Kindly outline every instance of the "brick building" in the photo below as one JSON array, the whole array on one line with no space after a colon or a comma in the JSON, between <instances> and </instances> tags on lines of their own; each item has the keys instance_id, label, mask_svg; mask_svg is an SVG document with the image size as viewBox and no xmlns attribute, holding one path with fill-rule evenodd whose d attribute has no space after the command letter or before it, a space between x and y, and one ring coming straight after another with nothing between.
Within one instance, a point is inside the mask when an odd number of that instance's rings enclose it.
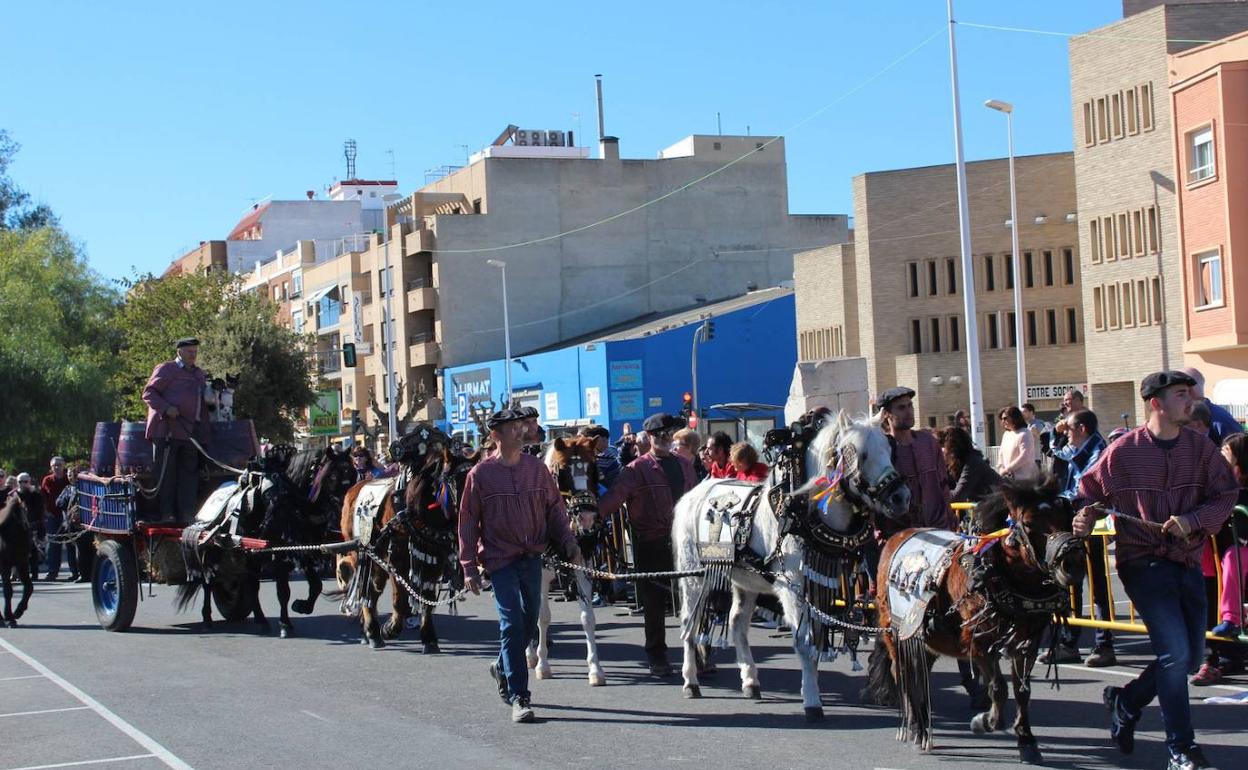
<instances>
[{"instance_id":1,"label":"brick building","mask_svg":"<svg viewBox=\"0 0 1248 770\"><path fill-rule=\"evenodd\" d=\"M872 395L899 383L915 390L918 423L930 426L944 425L956 410L968 407L965 337L955 167L951 164L863 174L854 178L855 229L853 242L800 253L793 259L800 361L850 356L865 356ZM1055 410L1065 386L1085 383L1083 330L1075 206L1074 168L1071 153L1059 153L1016 158L1025 346L1030 398L1042 412ZM1013 271L1007 160L1000 159L967 163L976 293L985 408L988 415L1016 401ZM995 443L996 422L988 419L989 443Z\"/></svg>"}]
</instances>

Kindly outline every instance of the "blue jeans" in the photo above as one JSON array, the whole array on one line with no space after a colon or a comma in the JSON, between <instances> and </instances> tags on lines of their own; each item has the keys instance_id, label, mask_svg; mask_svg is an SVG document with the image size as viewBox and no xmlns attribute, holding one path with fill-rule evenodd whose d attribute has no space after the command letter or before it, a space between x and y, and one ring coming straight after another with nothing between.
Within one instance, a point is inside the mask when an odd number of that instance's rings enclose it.
<instances>
[{"instance_id":1,"label":"blue jeans","mask_svg":"<svg viewBox=\"0 0 1248 770\"><path fill-rule=\"evenodd\" d=\"M523 557L490 573L495 602L499 618L501 647L497 665L506 679L509 694L508 701L513 703L516 698L530 698L526 649L531 641L537 637L542 595L542 559L537 554Z\"/></svg>"},{"instance_id":2,"label":"blue jeans","mask_svg":"<svg viewBox=\"0 0 1248 770\"><path fill-rule=\"evenodd\" d=\"M49 577L58 575L62 562L62 543L49 541L47 549L47 573ZM64 545L64 550L67 554L70 573L74 575L78 574L77 549L74 543ZM61 533L63 520L59 515L45 517L47 532L49 536Z\"/></svg>"},{"instance_id":3,"label":"blue jeans","mask_svg":"<svg viewBox=\"0 0 1248 770\"><path fill-rule=\"evenodd\" d=\"M1185 750L1195 744L1189 701L1187 676L1198 667L1203 657L1205 645L1206 599L1201 569L1162 559L1141 559L1118 566L1118 572L1127 593L1147 628L1156 659L1123 689L1123 704L1131 714L1136 715L1157 696L1161 708L1167 747L1173 752Z\"/></svg>"}]
</instances>

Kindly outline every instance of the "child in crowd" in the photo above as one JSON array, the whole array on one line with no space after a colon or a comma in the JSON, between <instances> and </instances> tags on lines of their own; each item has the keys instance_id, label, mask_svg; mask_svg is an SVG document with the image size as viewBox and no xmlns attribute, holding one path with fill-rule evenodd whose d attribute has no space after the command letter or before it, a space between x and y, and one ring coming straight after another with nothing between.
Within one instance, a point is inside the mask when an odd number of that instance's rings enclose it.
<instances>
[{"instance_id":1,"label":"child in crowd","mask_svg":"<svg viewBox=\"0 0 1248 770\"><path fill-rule=\"evenodd\" d=\"M1248 432L1228 435L1222 445L1222 454L1232 466L1233 473L1241 487L1237 507L1223 529L1216 537L1217 556L1215 556L1212 543L1207 544L1203 559L1203 570L1211 590L1210 609L1217 607L1212 629L1213 636L1235 639L1241 632L1244 621L1243 588L1248 569L1248 517L1243 510L1248 507ZM1220 682L1224 674L1243 670L1243 653L1237 644L1224 644L1214 641L1211 654L1191 681L1194 686L1211 685ZM1217 585L1215 557L1221 562L1221 583ZM1216 602L1211 595L1218 589L1222 600Z\"/></svg>"}]
</instances>

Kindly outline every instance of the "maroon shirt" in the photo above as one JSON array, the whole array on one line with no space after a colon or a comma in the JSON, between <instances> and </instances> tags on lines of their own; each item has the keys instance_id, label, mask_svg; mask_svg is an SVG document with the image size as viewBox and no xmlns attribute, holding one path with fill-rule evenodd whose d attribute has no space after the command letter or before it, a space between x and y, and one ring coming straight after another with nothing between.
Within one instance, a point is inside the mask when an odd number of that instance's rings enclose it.
<instances>
[{"instance_id":1,"label":"maroon shirt","mask_svg":"<svg viewBox=\"0 0 1248 770\"><path fill-rule=\"evenodd\" d=\"M628 504L628 516L638 542L654 542L670 536L675 504L678 498L673 496L671 484L654 453L647 453L628 464L621 472L615 483L600 501L599 516L610 517L624 504ZM689 460L674 453L670 455L679 462L685 478L682 493L687 492L697 484L697 476Z\"/></svg>"},{"instance_id":2,"label":"maroon shirt","mask_svg":"<svg viewBox=\"0 0 1248 770\"><path fill-rule=\"evenodd\" d=\"M202 441L205 437L206 423L202 419L203 395L206 384L206 376L202 369L190 365L182 366L176 360L157 365L143 391L142 399L149 406L145 435L150 441L171 436L175 439L185 440L192 435ZM170 406L176 406L181 414L172 420L164 416Z\"/></svg>"},{"instance_id":3,"label":"maroon shirt","mask_svg":"<svg viewBox=\"0 0 1248 770\"><path fill-rule=\"evenodd\" d=\"M44 511L52 515L59 511L56 502L63 490L69 485L68 474L63 475L58 479L55 474L50 472L41 479L40 488L44 502Z\"/></svg>"},{"instance_id":4,"label":"maroon shirt","mask_svg":"<svg viewBox=\"0 0 1248 770\"><path fill-rule=\"evenodd\" d=\"M492 454L472 468L467 475L461 505L458 528L460 543L460 560L467 578L478 576L478 563L492 572L526 555L541 555L553 541L569 560L576 554L577 548L563 500L552 476L544 464L532 455L521 454L516 465L506 466L497 454Z\"/></svg>"},{"instance_id":5,"label":"maroon shirt","mask_svg":"<svg viewBox=\"0 0 1248 770\"><path fill-rule=\"evenodd\" d=\"M912 442L907 446L898 443L896 447L896 470L904 479L911 492L911 526L956 529L956 519L949 505L950 495L945 467L940 447L933 434L925 430L915 430L911 432Z\"/></svg>"},{"instance_id":6,"label":"maroon shirt","mask_svg":"<svg viewBox=\"0 0 1248 770\"><path fill-rule=\"evenodd\" d=\"M1229 465L1208 437L1191 430L1180 430L1176 445L1168 450L1163 448L1144 425L1127 433L1108 446L1097 461L1080 479L1076 504L1099 503L1115 509L1116 557L1119 565L1143 558L1164 558L1190 566L1199 566L1202 549L1209 536L1217 532L1229 516L1237 500L1238 488ZM1166 537L1161 531L1161 525L1172 516L1182 519L1193 534L1189 537Z\"/></svg>"}]
</instances>

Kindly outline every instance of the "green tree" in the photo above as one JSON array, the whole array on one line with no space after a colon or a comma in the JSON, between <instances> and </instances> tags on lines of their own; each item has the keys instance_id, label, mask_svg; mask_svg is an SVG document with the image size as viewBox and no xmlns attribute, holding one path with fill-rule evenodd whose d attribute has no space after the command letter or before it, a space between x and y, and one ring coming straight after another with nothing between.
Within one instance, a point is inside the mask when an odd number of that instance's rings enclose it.
<instances>
[{"instance_id":1,"label":"green tree","mask_svg":"<svg viewBox=\"0 0 1248 770\"><path fill-rule=\"evenodd\" d=\"M8 175L8 168L20 147L9 135L7 131L0 129L0 230L32 229L57 226L57 221L50 208L43 204L30 205L30 196L13 182Z\"/></svg>"}]
</instances>

